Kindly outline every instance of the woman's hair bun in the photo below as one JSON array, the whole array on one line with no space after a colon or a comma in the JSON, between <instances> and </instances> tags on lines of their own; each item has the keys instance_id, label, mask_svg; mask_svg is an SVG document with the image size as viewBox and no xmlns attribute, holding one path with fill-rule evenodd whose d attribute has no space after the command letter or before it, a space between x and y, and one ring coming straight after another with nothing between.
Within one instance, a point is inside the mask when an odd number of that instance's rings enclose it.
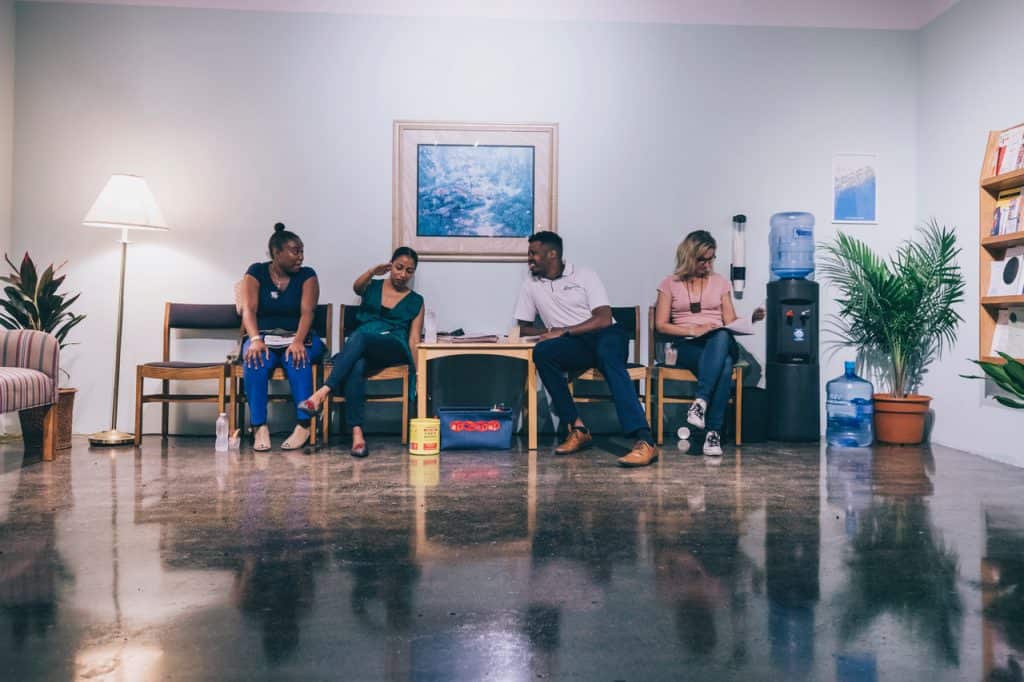
<instances>
[{"instance_id":1,"label":"woman's hair bun","mask_svg":"<svg viewBox=\"0 0 1024 682\"><path fill-rule=\"evenodd\" d=\"M286 227L284 223L280 222L276 222L274 226L274 231L277 232L281 232L285 231Z\"/></svg>"}]
</instances>

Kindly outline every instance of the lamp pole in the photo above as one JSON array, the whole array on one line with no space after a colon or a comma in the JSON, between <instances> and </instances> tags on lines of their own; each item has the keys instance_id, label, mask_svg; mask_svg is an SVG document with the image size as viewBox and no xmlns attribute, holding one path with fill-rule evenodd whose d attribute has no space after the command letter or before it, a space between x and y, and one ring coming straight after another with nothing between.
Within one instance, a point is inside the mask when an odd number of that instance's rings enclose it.
<instances>
[{"instance_id":1,"label":"lamp pole","mask_svg":"<svg viewBox=\"0 0 1024 682\"><path fill-rule=\"evenodd\" d=\"M124 445L134 442L134 434L117 430L117 420L119 385L123 328L123 312L128 234L128 229L122 227L119 289L115 349L111 426L109 430L94 433L89 436L90 444L112 446Z\"/></svg>"}]
</instances>

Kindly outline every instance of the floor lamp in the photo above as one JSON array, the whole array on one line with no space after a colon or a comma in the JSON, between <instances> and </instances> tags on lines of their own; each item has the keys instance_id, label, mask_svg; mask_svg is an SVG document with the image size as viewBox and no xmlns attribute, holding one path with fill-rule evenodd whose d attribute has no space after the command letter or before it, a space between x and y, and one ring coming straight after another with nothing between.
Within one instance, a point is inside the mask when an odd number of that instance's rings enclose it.
<instances>
[{"instance_id":1,"label":"floor lamp","mask_svg":"<svg viewBox=\"0 0 1024 682\"><path fill-rule=\"evenodd\" d=\"M118 397L122 340L126 258L128 241L128 229L168 230L168 226L144 178L136 176L115 174L111 176L104 188L83 220L84 226L121 229L121 247L120 278L116 335L111 426L109 430L94 433L89 436L90 445L113 446L134 443L134 434L118 431L117 426Z\"/></svg>"}]
</instances>

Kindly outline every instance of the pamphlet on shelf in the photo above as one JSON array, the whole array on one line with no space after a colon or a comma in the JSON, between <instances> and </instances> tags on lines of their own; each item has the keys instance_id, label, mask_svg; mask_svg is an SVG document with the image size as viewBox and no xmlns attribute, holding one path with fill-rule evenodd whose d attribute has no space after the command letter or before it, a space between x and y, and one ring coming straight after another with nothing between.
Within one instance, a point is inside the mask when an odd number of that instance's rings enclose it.
<instances>
[{"instance_id":1,"label":"pamphlet on shelf","mask_svg":"<svg viewBox=\"0 0 1024 682\"><path fill-rule=\"evenodd\" d=\"M999 193L994 211L992 227L990 233L993 236L1009 234L1015 232L1019 229L1019 222L1021 194L1021 188L1014 188Z\"/></svg>"},{"instance_id":2,"label":"pamphlet on shelf","mask_svg":"<svg viewBox=\"0 0 1024 682\"><path fill-rule=\"evenodd\" d=\"M1024 142L1024 126L1017 126L1001 133L999 137L996 164L996 175L1001 175L1016 170L1020 167L1022 146Z\"/></svg>"},{"instance_id":3,"label":"pamphlet on shelf","mask_svg":"<svg viewBox=\"0 0 1024 682\"><path fill-rule=\"evenodd\" d=\"M1024 247L1014 247L1006 250L1003 260L992 261L988 292L988 296L1010 296L1024 294L1024 273Z\"/></svg>"},{"instance_id":4,"label":"pamphlet on shelf","mask_svg":"<svg viewBox=\"0 0 1024 682\"><path fill-rule=\"evenodd\" d=\"M1024 307L1016 306L999 310L996 326L992 340L991 355L995 357L999 351L1017 358L1024 358Z\"/></svg>"}]
</instances>

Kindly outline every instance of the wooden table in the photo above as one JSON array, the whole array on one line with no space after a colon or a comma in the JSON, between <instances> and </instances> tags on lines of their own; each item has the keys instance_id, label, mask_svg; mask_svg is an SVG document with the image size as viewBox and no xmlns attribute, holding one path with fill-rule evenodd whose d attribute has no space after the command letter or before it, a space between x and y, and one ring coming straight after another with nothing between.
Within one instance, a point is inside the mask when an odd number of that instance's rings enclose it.
<instances>
[{"instance_id":1,"label":"wooden table","mask_svg":"<svg viewBox=\"0 0 1024 682\"><path fill-rule=\"evenodd\" d=\"M417 417L422 418L427 417L427 370L429 361L446 357L469 355L507 357L524 360L527 364L526 374L528 450L537 450L537 421L536 382L535 371L532 356L534 343L520 342L499 342L494 343L421 343L418 348L417 379Z\"/></svg>"}]
</instances>

